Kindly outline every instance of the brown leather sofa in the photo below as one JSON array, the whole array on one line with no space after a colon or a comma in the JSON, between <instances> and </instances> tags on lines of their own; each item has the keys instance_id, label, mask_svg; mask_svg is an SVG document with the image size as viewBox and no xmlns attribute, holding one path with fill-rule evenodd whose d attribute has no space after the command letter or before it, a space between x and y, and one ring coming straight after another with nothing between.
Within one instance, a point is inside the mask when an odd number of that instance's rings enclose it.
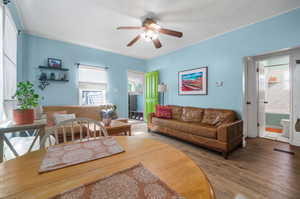
<instances>
[{"instance_id":1,"label":"brown leather sofa","mask_svg":"<svg viewBox=\"0 0 300 199\"><path fill-rule=\"evenodd\" d=\"M208 109L191 107L169 106L172 111L172 119L164 119L155 117L155 113L150 113L147 118L148 130L165 134L176 137L183 140L218 151L222 153L225 159L227 159L229 153L239 146L242 146L243 132L243 121L237 119L235 111L220 109Z\"/></svg>"}]
</instances>

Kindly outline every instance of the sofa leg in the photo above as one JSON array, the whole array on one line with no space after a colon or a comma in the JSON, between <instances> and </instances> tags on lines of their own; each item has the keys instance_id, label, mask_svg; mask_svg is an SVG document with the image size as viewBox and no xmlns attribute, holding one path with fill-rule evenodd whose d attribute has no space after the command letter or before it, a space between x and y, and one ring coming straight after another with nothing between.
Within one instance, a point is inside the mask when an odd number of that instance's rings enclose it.
<instances>
[{"instance_id":1,"label":"sofa leg","mask_svg":"<svg viewBox=\"0 0 300 199\"><path fill-rule=\"evenodd\" d=\"M243 142L241 142L238 147L241 148L243 148Z\"/></svg>"},{"instance_id":2,"label":"sofa leg","mask_svg":"<svg viewBox=\"0 0 300 199\"><path fill-rule=\"evenodd\" d=\"M229 153L229 152L222 152L222 154L225 160L226 159L227 161Z\"/></svg>"},{"instance_id":3,"label":"sofa leg","mask_svg":"<svg viewBox=\"0 0 300 199\"><path fill-rule=\"evenodd\" d=\"M151 130L150 127L149 129L148 127L147 130L150 134Z\"/></svg>"}]
</instances>

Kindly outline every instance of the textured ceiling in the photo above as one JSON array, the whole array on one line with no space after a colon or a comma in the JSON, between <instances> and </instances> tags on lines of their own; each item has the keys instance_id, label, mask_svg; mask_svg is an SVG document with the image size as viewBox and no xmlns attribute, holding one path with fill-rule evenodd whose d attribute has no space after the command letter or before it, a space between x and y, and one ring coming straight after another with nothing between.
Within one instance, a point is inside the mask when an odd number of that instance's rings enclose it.
<instances>
[{"instance_id":1,"label":"textured ceiling","mask_svg":"<svg viewBox=\"0 0 300 199\"><path fill-rule=\"evenodd\" d=\"M81 45L109 51L138 58L148 59L157 56L191 45L220 34L231 31L243 26L257 22L288 11L295 8L300 7L300 0L186 0L87 0L89 1L80 0L15 0L21 16L25 31L31 34ZM177 30L183 32L184 36L180 39L173 37L162 35L160 37L163 47L159 49L155 49L152 43L148 43L142 40L138 41L133 47L127 48L126 44L141 32L137 30L116 30L116 26L136 26L141 24L141 20L147 16L152 16L158 19L160 25L165 28Z\"/></svg>"}]
</instances>

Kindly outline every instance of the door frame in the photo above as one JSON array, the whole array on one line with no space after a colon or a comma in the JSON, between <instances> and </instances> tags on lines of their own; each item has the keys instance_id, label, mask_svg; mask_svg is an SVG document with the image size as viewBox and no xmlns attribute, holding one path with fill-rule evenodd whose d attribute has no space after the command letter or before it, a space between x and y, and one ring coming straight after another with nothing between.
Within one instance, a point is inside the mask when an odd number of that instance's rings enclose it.
<instances>
[{"instance_id":1,"label":"door frame","mask_svg":"<svg viewBox=\"0 0 300 199\"><path fill-rule=\"evenodd\" d=\"M257 118L258 110L258 89L258 74L256 71L253 79L249 79L250 75L248 72L248 67L256 67L255 70L257 70L257 62L261 60L270 58L276 56L283 56L288 55L290 63L289 62L290 74L290 108L291 112L290 117L290 134L289 143L291 144L300 146L300 143L296 143L294 140L295 130L293 126L295 122L295 113L294 109L296 100L294 93L295 86L294 85L295 79L295 75L294 73L296 65L293 58L293 53L300 51L300 46L297 47L284 49L270 52L253 56L247 56L243 58L244 63L243 80L242 112L242 118L244 122L244 129L243 127L244 134L244 146L246 143L245 138L250 137L258 137L259 133L258 126L254 127L256 132L251 132L253 133L248 132L248 126L249 118L247 101L249 100L248 91L249 86L248 83L249 80L256 83L256 88L254 97L255 101L251 102L252 107L254 110L255 115L252 114L251 117L258 122L258 116Z\"/></svg>"},{"instance_id":2,"label":"door frame","mask_svg":"<svg viewBox=\"0 0 300 199\"><path fill-rule=\"evenodd\" d=\"M145 72L135 70L129 69L127 71L127 110L128 112L127 115L128 118L129 114L128 106L129 102L129 96L128 98L129 94L128 88L129 78L129 73L133 73L143 76L143 104L144 106L145 96Z\"/></svg>"}]
</instances>

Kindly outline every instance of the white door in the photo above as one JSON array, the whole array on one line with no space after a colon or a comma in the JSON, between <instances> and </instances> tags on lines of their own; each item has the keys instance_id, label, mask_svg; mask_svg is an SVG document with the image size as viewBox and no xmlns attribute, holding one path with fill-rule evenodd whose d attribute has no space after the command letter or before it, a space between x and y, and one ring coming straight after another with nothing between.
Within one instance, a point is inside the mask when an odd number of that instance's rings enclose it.
<instances>
[{"instance_id":1,"label":"white door","mask_svg":"<svg viewBox=\"0 0 300 199\"><path fill-rule=\"evenodd\" d=\"M250 57L247 57L245 61L246 62L245 75L245 99L244 110L246 110L246 112L243 119L245 122L244 130L245 134L244 137L257 137L258 133L258 129L257 126L258 120L257 115L258 117L257 110L257 91L258 87L257 80L257 72L256 63L254 59Z\"/></svg>"},{"instance_id":2,"label":"white door","mask_svg":"<svg viewBox=\"0 0 300 199\"><path fill-rule=\"evenodd\" d=\"M293 84L292 82L293 90L292 96L293 112L293 117L291 121L291 127L290 132L292 132L290 136L290 140L291 144L295 145L300 146L300 132L296 132L295 127L295 125L297 121L297 119L300 119L300 51L299 49L293 51L291 57L290 56L290 61L292 69L292 78Z\"/></svg>"},{"instance_id":3,"label":"white door","mask_svg":"<svg viewBox=\"0 0 300 199\"><path fill-rule=\"evenodd\" d=\"M266 99L266 77L265 68L263 62L264 61L259 61L258 63L257 61L258 75L258 122L259 136L262 137L264 136L265 130L265 106L267 102Z\"/></svg>"}]
</instances>

